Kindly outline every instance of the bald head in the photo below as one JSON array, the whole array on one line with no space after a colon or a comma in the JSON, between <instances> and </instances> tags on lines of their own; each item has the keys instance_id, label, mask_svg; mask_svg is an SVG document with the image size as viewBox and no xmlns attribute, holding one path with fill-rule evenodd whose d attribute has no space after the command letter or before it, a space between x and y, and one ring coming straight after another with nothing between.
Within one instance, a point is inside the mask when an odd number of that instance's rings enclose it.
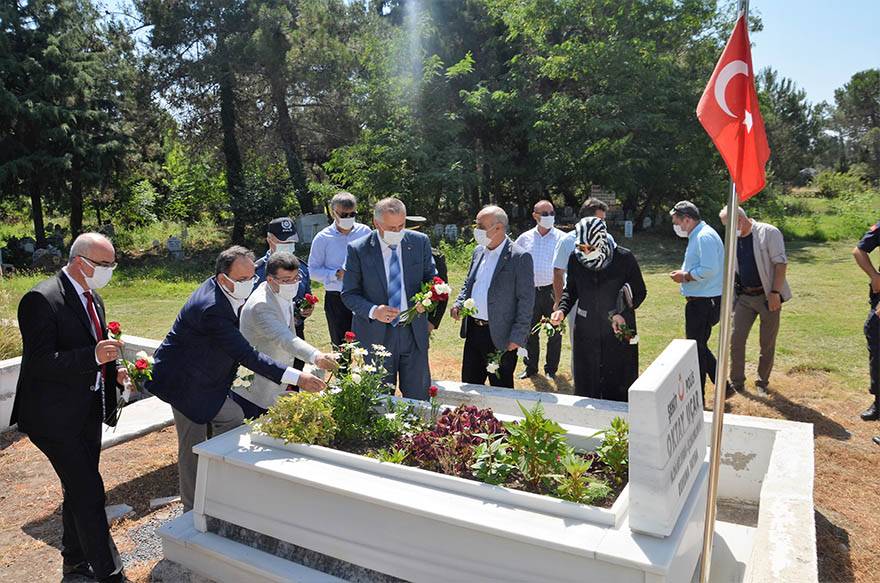
<instances>
[{"instance_id":1,"label":"bald head","mask_svg":"<svg viewBox=\"0 0 880 583\"><path fill-rule=\"evenodd\" d=\"M507 214L502 208L494 205L490 205L483 208L478 214L476 218L476 228L485 230L490 242L488 248L493 249L504 240L509 222Z\"/></svg>"},{"instance_id":2,"label":"bald head","mask_svg":"<svg viewBox=\"0 0 880 583\"><path fill-rule=\"evenodd\" d=\"M83 233L76 238L73 243L70 250L70 256L68 264L71 265L77 257L84 257L94 261L111 263L115 261L115 250L110 240L100 233Z\"/></svg>"}]
</instances>

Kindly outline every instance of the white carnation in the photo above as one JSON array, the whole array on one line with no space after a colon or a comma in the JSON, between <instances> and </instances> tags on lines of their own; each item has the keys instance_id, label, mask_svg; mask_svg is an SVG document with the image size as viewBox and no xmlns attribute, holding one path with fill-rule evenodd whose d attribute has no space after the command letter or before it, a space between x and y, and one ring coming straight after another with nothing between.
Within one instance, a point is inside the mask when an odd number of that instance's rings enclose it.
<instances>
[{"instance_id":1,"label":"white carnation","mask_svg":"<svg viewBox=\"0 0 880 583\"><path fill-rule=\"evenodd\" d=\"M494 362L491 362L487 365L486 369L489 374L496 374L499 369L499 364Z\"/></svg>"},{"instance_id":2,"label":"white carnation","mask_svg":"<svg viewBox=\"0 0 880 583\"><path fill-rule=\"evenodd\" d=\"M432 300L429 298L431 297L425 297L421 302L422 306L426 307L430 307L432 304Z\"/></svg>"},{"instance_id":3,"label":"white carnation","mask_svg":"<svg viewBox=\"0 0 880 583\"><path fill-rule=\"evenodd\" d=\"M136 353L135 357L136 361L138 359L142 359L146 360L150 357L149 356L146 352L146 351L141 350Z\"/></svg>"},{"instance_id":4,"label":"white carnation","mask_svg":"<svg viewBox=\"0 0 880 583\"><path fill-rule=\"evenodd\" d=\"M475 301L471 298L469 298L465 300L463 305L465 309L470 310L472 310L476 308Z\"/></svg>"},{"instance_id":5,"label":"white carnation","mask_svg":"<svg viewBox=\"0 0 880 583\"><path fill-rule=\"evenodd\" d=\"M357 373L351 373L351 380L355 383L359 383L363 380L362 379L361 375Z\"/></svg>"}]
</instances>

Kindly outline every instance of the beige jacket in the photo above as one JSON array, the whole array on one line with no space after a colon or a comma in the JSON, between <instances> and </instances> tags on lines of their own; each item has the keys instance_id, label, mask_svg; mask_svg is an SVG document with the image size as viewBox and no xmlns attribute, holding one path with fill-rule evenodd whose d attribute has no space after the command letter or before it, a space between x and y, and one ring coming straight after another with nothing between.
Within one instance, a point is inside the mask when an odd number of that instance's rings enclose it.
<instances>
[{"instance_id":1,"label":"beige jacket","mask_svg":"<svg viewBox=\"0 0 880 583\"><path fill-rule=\"evenodd\" d=\"M313 364L319 351L304 340L296 336L294 320L291 316L289 325L286 323L280 299L264 281L253 292L241 310L240 321L240 330L244 337L258 350L279 362L291 365L297 359ZM266 409L273 405L278 396L285 394L285 387L259 375L254 375L251 387L232 387L234 392L255 404Z\"/></svg>"},{"instance_id":2,"label":"beige jacket","mask_svg":"<svg viewBox=\"0 0 880 583\"><path fill-rule=\"evenodd\" d=\"M776 264L787 264L787 257L784 244L784 239L780 230L772 225L752 220L752 228L754 255L759 274L765 294L769 294L773 289L774 269ZM781 289L776 290L780 292L782 301L791 300L792 292L786 279Z\"/></svg>"}]
</instances>

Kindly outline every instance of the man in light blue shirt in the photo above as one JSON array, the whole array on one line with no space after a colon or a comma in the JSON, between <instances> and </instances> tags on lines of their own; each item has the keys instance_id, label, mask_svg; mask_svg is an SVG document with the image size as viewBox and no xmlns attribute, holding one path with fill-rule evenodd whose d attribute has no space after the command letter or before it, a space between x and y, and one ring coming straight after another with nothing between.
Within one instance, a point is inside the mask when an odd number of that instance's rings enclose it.
<instances>
[{"instance_id":1,"label":"man in light blue shirt","mask_svg":"<svg viewBox=\"0 0 880 583\"><path fill-rule=\"evenodd\" d=\"M371 230L365 225L356 222L356 198L348 192L339 192L331 199L330 208L333 223L319 232L313 239L309 256L308 263L311 279L322 283L325 288L324 308L331 341L334 346L343 345L345 333L352 327L352 313L342 301L341 295L348 245L369 234Z\"/></svg>"},{"instance_id":2,"label":"man in light blue shirt","mask_svg":"<svg viewBox=\"0 0 880 583\"><path fill-rule=\"evenodd\" d=\"M701 385L705 403L705 381L707 375L715 384L717 361L708 346L713 327L719 322L723 275L724 246L721 238L713 228L701 220L699 209L690 201L679 201L670 212L675 232L680 237L689 239L681 269L670 272L671 279L680 285L681 294L686 298L685 320L686 338L697 341Z\"/></svg>"}]
</instances>

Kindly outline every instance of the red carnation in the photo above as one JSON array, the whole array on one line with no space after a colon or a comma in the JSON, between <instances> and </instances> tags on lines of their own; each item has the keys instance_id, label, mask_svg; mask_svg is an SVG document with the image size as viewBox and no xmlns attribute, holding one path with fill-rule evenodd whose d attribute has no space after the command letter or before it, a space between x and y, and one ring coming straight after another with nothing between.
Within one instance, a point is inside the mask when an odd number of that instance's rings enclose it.
<instances>
[{"instance_id":1,"label":"red carnation","mask_svg":"<svg viewBox=\"0 0 880 583\"><path fill-rule=\"evenodd\" d=\"M345 342L346 342L350 343L355 341L356 339L356 334L351 331L347 331L345 334Z\"/></svg>"},{"instance_id":2,"label":"red carnation","mask_svg":"<svg viewBox=\"0 0 880 583\"><path fill-rule=\"evenodd\" d=\"M304 298L309 304L314 305L318 303L319 302L319 298L312 294L305 294Z\"/></svg>"},{"instance_id":3,"label":"red carnation","mask_svg":"<svg viewBox=\"0 0 880 583\"><path fill-rule=\"evenodd\" d=\"M148 361L145 359L141 358L136 360L134 364L136 369L140 371L144 371L148 369L149 369L150 365Z\"/></svg>"},{"instance_id":4,"label":"red carnation","mask_svg":"<svg viewBox=\"0 0 880 583\"><path fill-rule=\"evenodd\" d=\"M438 393L438 387L434 385L431 385L429 389L429 396L432 398L436 397Z\"/></svg>"},{"instance_id":5,"label":"red carnation","mask_svg":"<svg viewBox=\"0 0 880 583\"><path fill-rule=\"evenodd\" d=\"M433 279L433 283L436 284L441 284L445 283L443 279L439 277L435 276Z\"/></svg>"},{"instance_id":6,"label":"red carnation","mask_svg":"<svg viewBox=\"0 0 880 583\"><path fill-rule=\"evenodd\" d=\"M108 323L108 329L111 333L115 335L119 335L121 332L121 324L116 321L112 321Z\"/></svg>"}]
</instances>

